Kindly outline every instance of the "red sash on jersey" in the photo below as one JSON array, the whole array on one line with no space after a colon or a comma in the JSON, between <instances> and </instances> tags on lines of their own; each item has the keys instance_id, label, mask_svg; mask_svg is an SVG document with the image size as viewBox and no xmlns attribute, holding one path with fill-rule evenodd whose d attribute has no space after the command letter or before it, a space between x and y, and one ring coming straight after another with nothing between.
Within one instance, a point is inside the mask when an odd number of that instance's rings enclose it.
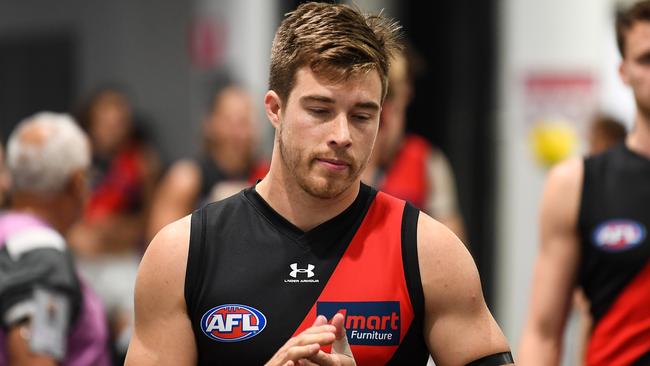
<instances>
[{"instance_id":1,"label":"red sash on jersey","mask_svg":"<svg viewBox=\"0 0 650 366\"><path fill-rule=\"evenodd\" d=\"M622 365L629 365L650 351L650 305L648 301L650 297L650 262L644 269L629 283L605 315L597 324L594 329L588 345L587 358L587 365L591 366Z\"/></svg>"},{"instance_id":2,"label":"red sash on jersey","mask_svg":"<svg viewBox=\"0 0 650 366\"><path fill-rule=\"evenodd\" d=\"M350 244L319 297L293 336L297 335L312 325L317 315L317 309L338 309L325 315L329 318L336 312L345 312L348 336L357 365L378 365L387 363L391 358L404 338L414 318L414 312L407 288L402 259L401 230L404 202L383 193L379 192ZM385 338L378 340L356 340L366 336L370 337ZM387 340L388 336L393 336L392 340Z\"/></svg>"},{"instance_id":3,"label":"red sash on jersey","mask_svg":"<svg viewBox=\"0 0 650 366\"><path fill-rule=\"evenodd\" d=\"M426 140L419 136L411 135L406 137L404 142L386 174L381 190L396 197L410 202L418 208L423 209L426 203L429 190L430 189L427 174L427 159L431 152L431 146Z\"/></svg>"}]
</instances>

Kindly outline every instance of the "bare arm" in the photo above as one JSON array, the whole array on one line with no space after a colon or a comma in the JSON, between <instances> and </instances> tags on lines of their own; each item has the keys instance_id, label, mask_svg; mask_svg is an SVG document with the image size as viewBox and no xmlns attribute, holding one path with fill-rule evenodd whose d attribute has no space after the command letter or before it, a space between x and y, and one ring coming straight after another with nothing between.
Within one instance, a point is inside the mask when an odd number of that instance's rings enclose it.
<instances>
[{"instance_id":1,"label":"bare arm","mask_svg":"<svg viewBox=\"0 0 650 366\"><path fill-rule=\"evenodd\" d=\"M418 224L418 252L425 302L425 339L437 366L454 365L463 365L487 356L509 351L508 343L486 305L484 301L478 272L471 256L463 244L449 229L421 212Z\"/></svg>"},{"instance_id":2,"label":"bare arm","mask_svg":"<svg viewBox=\"0 0 650 366\"><path fill-rule=\"evenodd\" d=\"M434 218L446 226L462 240L465 240L464 222L459 210L456 186L454 175L450 163L442 151L434 149L430 154L427 163L427 171L429 186L428 199L426 203L426 211Z\"/></svg>"},{"instance_id":3,"label":"bare arm","mask_svg":"<svg viewBox=\"0 0 650 366\"><path fill-rule=\"evenodd\" d=\"M189 318L187 312L184 296L185 273L188 254L190 225L190 215L165 227L151 242L141 262L136 283L135 296L135 329L127 354L126 365L195 365L197 361L196 348Z\"/></svg>"},{"instance_id":4,"label":"bare arm","mask_svg":"<svg viewBox=\"0 0 650 366\"><path fill-rule=\"evenodd\" d=\"M151 238L162 228L166 225L182 217L191 213L195 207L200 192L201 184L201 174L200 169L194 161L186 160L182 160L173 165L163 179L153 198L147 232L147 238Z\"/></svg>"},{"instance_id":5,"label":"bare arm","mask_svg":"<svg viewBox=\"0 0 650 366\"><path fill-rule=\"evenodd\" d=\"M525 327L518 357L521 365L557 365L560 359L561 343L566 319L572 296L580 254L577 232L577 222L579 199L581 190L583 165L581 160L577 159L561 163L550 172L542 199L540 219L541 244L535 266L528 318Z\"/></svg>"}]
</instances>

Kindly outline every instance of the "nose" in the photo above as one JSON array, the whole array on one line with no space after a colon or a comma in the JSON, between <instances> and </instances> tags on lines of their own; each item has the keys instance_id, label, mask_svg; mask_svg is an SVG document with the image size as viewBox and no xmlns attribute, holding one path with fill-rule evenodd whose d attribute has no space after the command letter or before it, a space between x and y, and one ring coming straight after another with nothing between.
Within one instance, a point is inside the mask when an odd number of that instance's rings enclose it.
<instances>
[{"instance_id":1,"label":"nose","mask_svg":"<svg viewBox=\"0 0 650 366\"><path fill-rule=\"evenodd\" d=\"M346 148L350 146L352 142L351 138L349 122L347 116L341 115L333 120L332 119L332 124L330 138L328 143L331 147Z\"/></svg>"}]
</instances>

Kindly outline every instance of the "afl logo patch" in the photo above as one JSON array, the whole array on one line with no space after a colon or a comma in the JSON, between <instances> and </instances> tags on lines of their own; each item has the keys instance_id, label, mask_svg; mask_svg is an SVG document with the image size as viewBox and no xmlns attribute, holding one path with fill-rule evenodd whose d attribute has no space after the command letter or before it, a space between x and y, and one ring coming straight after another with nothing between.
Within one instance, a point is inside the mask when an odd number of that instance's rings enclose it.
<instances>
[{"instance_id":1,"label":"afl logo patch","mask_svg":"<svg viewBox=\"0 0 650 366\"><path fill-rule=\"evenodd\" d=\"M211 309L204 314L201 320L201 328L205 335L216 341L225 342L235 342L247 340L259 334L266 327L266 317L258 310L249 306L237 304L224 304Z\"/></svg>"},{"instance_id":2,"label":"afl logo patch","mask_svg":"<svg viewBox=\"0 0 650 366\"><path fill-rule=\"evenodd\" d=\"M646 230L644 226L636 221L620 219L603 222L593 231L593 240L596 246L606 251L613 252L617 252L627 250L639 245L646 238Z\"/></svg>"}]
</instances>

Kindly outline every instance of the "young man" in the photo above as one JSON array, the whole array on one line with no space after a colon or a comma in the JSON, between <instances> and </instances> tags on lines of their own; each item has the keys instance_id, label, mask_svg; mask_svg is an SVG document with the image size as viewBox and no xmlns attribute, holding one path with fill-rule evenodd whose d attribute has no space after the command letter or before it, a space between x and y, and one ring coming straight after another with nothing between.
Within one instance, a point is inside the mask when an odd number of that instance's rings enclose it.
<instances>
[{"instance_id":1,"label":"young man","mask_svg":"<svg viewBox=\"0 0 650 366\"><path fill-rule=\"evenodd\" d=\"M44 112L31 117L18 125L10 137L7 147L7 166L12 178L10 209L0 214L0 318L2 322L0 333L0 365L92 365L109 366L108 332L103 307L99 299L79 278L63 237L71 226L81 215L88 189L86 175L90 160L90 149L87 137L69 116Z\"/></svg>"},{"instance_id":2,"label":"young man","mask_svg":"<svg viewBox=\"0 0 650 366\"><path fill-rule=\"evenodd\" d=\"M426 364L429 351L439 365L500 365L512 362L507 342L483 301L477 269L462 243L444 226L402 201L360 184L360 175L369 158L377 132L381 107L387 88L388 61L395 50L397 25L379 16L366 16L350 6L307 2L288 15L277 31L272 49L270 87L265 98L266 112L276 132L270 172L260 183L228 199L213 204L165 227L153 240L141 264L136 287L136 329L127 358L127 365L241 364L246 365L337 365Z\"/></svg>"},{"instance_id":3,"label":"young man","mask_svg":"<svg viewBox=\"0 0 650 366\"><path fill-rule=\"evenodd\" d=\"M650 214L648 210L650 199L650 36L650 1L641 1L619 15L617 22L617 33L622 59L620 73L623 81L631 87L635 95L637 110L634 129L626 138L625 143L596 156L563 162L551 171L543 196L541 212L541 246L535 269L530 312L522 341L519 357L520 365L557 365L560 355L563 331L573 288L581 286L589 301L593 324L586 355L586 365L650 365L650 241L647 230L650 226Z\"/></svg>"}]
</instances>

